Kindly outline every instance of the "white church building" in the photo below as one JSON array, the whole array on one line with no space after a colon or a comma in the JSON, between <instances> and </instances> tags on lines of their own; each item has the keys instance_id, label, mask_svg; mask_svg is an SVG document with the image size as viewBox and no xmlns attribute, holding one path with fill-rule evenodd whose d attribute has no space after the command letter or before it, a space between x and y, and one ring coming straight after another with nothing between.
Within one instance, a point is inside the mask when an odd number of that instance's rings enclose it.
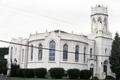
<instances>
[{"instance_id":1,"label":"white church building","mask_svg":"<svg viewBox=\"0 0 120 80\"><path fill-rule=\"evenodd\" d=\"M111 55L112 36L111 32L109 31L108 22L108 12L106 7L99 5L96 6L92 8L91 9L91 33L88 35L82 35L71 33L66 32L61 30L55 30L50 32L40 33L31 34L28 39L21 38L15 39L15 38L10 41L17 44L12 44L12 42L9 46L8 65L9 69L11 64L16 64L20 66L20 68L47 68L48 71L51 68L57 67L61 67L65 69L65 70L73 68L76 68L81 70L86 69L92 70L93 71L93 75L98 77L98 78L102 79L107 75L113 75L113 74L110 69L109 59L110 53Z\"/></svg>"}]
</instances>

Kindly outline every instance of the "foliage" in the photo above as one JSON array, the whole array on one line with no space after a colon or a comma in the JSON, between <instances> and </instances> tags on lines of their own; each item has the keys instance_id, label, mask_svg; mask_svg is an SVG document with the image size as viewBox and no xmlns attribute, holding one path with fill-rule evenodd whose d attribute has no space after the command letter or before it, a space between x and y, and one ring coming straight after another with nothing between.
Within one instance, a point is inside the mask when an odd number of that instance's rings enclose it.
<instances>
[{"instance_id":1,"label":"foliage","mask_svg":"<svg viewBox=\"0 0 120 80\"><path fill-rule=\"evenodd\" d=\"M17 69L16 71L17 71L16 73L16 77L24 77L24 73L23 75L24 69Z\"/></svg>"},{"instance_id":2,"label":"foliage","mask_svg":"<svg viewBox=\"0 0 120 80\"><path fill-rule=\"evenodd\" d=\"M4 55L8 54L8 48L7 48L3 47L5 48L0 48L0 73L7 74L7 68L6 63L7 65L7 61L8 60L4 59Z\"/></svg>"},{"instance_id":3,"label":"foliage","mask_svg":"<svg viewBox=\"0 0 120 80\"><path fill-rule=\"evenodd\" d=\"M10 76L12 77L16 77L17 75L17 70L19 69L19 65L15 65L13 64L11 65L11 69Z\"/></svg>"},{"instance_id":4,"label":"foliage","mask_svg":"<svg viewBox=\"0 0 120 80\"><path fill-rule=\"evenodd\" d=\"M30 78L34 78L34 74L33 69L22 69L22 71L23 77Z\"/></svg>"},{"instance_id":5,"label":"foliage","mask_svg":"<svg viewBox=\"0 0 120 80\"><path fill-rule=\"evenodd\" d=\"M115 80L115 78L111 76L107 75L109 76L106 76L105 80Z\"/></svg>"},{"instance_id":6,"label":"foliage","mask_svg":"<svg viewBox=\"0 0 120 80\"><path fill-rule=\"evenodd\" d=\"M118 33L117 32L113 41L112 46L111 55L109 59L110 60L111 68L112 72L114 72L118 78L120 75L120 38Z\"/></svg>"},{"instance_id":7,"label":"foliage","mask_svg":"<svg viewBox=\"0 0 120 80\"><path fill-rule=\"evenodd\" d=\"M39 69L34 69L34 75L38 77L39 78L45 78L45 77L47 73L47 69L45 68L37 68Z\"/></svg>"},{"instance_id":8,"label":"foliage","mask_svg":"<svg viewBox=\"0 0 120 80\"><path fill-rule=\"evenodd\" d=\"M4 47L2 48L1 46L0 51L0 60L3 60L4 59L4 55L8 54L8 49L9 51L8 47Z\"/></svg>"},{"instance_id":9,"label":"foliage","mask_svg":"<svg viewBox=\"0 0 120 80\"><path fill-rule=\"evenodd\" d=\"M56 79L60 79L64 76L65 72L63 68L52 68L49 70L50 74L51 77Z\"/></svg>"},{"instance_id":10,"label":"foliage","mask_svg":"<svg viewBox=\"0 0 120 80\"><path fill-rule=\"evenodd\" d=\"M79 78L80 70L78 69L68 69L67 72L69 78L71 79L75 79Z\"/></svg>"},{"instance_id":11,"label":"foliage","mask_svg":"<svg viewBox=\"0 0 120 80\"><path fill-rule=\"evenodd\" d=\"M7 74L7 66L6 68L7 60L5 59L1 60L0 61L0 74L3 73L3 74Z\"/></svg>"},{"instance_id":12,"label":"foliage","mask_svg":"<svg viewBox=\"0 0 120 80\"><path fill-rule=\"evenodd\" d=\"M90 79L91 75L92 77L92 72L89 70L81 70L80 73L80 79Z\"/></svg>"}]
</instances>

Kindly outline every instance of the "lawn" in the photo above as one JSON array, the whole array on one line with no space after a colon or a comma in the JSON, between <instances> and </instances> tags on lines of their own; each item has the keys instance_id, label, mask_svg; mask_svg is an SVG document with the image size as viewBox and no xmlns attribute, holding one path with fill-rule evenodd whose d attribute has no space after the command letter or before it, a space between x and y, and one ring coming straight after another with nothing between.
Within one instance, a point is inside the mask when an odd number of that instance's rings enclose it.
<instances>
[{"instance_id":1,"label":"lawn","mask_svg":"<svg viewBox=\"0 0 120 80\"><path fill-rule=\"evenodd\" d=\"M47 79L35 78L13 78L10 77L6 79L9 80L57 80L55 79ZM66 80L64 79L56 79L59 80Z\"/></svg>"},{"instance_id":2,"label":"lawn","mask_svg":"<svg viewBox=\"0 0 120 80\"><path fill-rule=\"evenodd\" d=\"M8 79L2 79L3 80L70 80L68 79L47 79L35 78L17 78L13 77L15 78L11 77L6 78ZM80 79L76 79L74 80L78 80ZM70 79L73 80L75 79ZM0 80L1 80L1 79L0 79Z\"/></svg>"}]
</instances>

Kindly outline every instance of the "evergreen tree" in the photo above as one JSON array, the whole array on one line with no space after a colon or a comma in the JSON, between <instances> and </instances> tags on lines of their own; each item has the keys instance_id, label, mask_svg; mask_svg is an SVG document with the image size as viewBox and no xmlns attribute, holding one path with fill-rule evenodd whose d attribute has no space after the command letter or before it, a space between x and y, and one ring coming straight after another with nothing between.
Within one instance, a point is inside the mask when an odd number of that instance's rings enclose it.
<instances>
[{"instance_id":1,"label":"evergreen tree","mask_svg":"<svg viewBox=\"0 0 120 80\"><path fill-rule=\"evenodd\" d=\"M119 78L120 74L120 40L118 32L117 34L116 32L115 37L113 41L112 46L111 55L109 59L110 60L111 68L112 72L116 74L116 78Z\"/></svg>"},{"instance_id":2,"label":"evergreen tree","mask_svg":"<svg viewBox=\"0 0 120 80\"><path fill-rule=\"evenodd\" d=\"M6 74L7 72L7 65L6 67L7 63L7 61L8 60L4 59L4 55L8 54L8 49L9 51L8 47L1 47L0 50L0 75L1 73Z\"/></svg>"}]
</instances>

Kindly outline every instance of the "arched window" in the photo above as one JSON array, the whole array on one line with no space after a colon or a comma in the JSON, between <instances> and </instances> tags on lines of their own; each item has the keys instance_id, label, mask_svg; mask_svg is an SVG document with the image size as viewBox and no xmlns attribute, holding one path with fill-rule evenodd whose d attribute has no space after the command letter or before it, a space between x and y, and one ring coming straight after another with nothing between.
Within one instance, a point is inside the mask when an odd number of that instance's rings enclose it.
<instances>
[{"instance_id":1,"label":"arched window","mask_svg":"<svg viewBox=\"0 0 120 80\"><path fill-rule=\"evenodd\" d=\"M99 16L98 18L98 22L102 23L102 20Z\"/></svg>"},{"instance_id":2,"label":"arched window","mask_svg":"<svg viewBox=\"0 0 120 80\"><path fill-rule=\"evenodd\" d=\"M33 59L33 45L31 45L31 62Z\"/></svg>"},{"instance_id":3,"label":"arched window","mask_svg":"<svg viewBox=\"0 0 120 80\"><path fill-rule=\"evenodd\" d=\"M92 63L90 66L90 70L92 73L92 77L93 75L94 69L94 65Z\"/></svg>"},{"instance_id":4,"label":"arched window","mask_svg":"<svg viewBox=\"0 0 120 80\"><path fill-rule=\"evenodd\" d=\"M69 45L65 44L63 46L63 61L67 61L68 57L68 46Z\"/></svg>"},{"instance_id":5,"label":"arched window","mask_svg":"<svg viewBox=\"0 0 120 80\"><path fill-rule=\"evenodd\" d=\"M104 18L104 26L107 26L107 18Z\"/></svg>"},{"instance_id":6,"label":"arched window","mask_svg":"<svg viewBox=\"0 0 120 80\"><path fill-rule=\"evenodd\" d=\"M38 60L42 60L42 44L39 44L38 55Z\"/></svg>"},{"instance_id":7,"label":"arched window","mask_svg":"<svg viewBox=\"0 0 120 80\"><path fill-rule=\"evenodd\" d=\"M53 41L50 41L49 46L49 61L55 61L55 45L56 45L55 41L51 40Z\"/></svg>"},{"instance_id":8,"label":"arched window","mask_svg":"<svg viewBox=\"0 0 120 80\"><path fill-rule=\"evenodd\" d=\"M75 62L78 62L79 60L79 48L78 44L75 48Z\"/></svg>"},{"instance_id":9,"label":"arched window","mask_svg":"<svg viewBox=\"0 0 120 80\"><path fill-rule=\"evenodd\" d=\"M86 47L84 47L84 62L85 64L86 56Z\"/></svg>"},{"instance_id":10,"label":"arched window","mask_svg":"<svg viewBox=\"0 0 120 80\"><path fill-rule=\"evenodd\" d=\"M107 76L107 69L108 61L106 60L104 61L103 70Z\"/></svg>"},{"instance_id":11,"label":"arched window","mask_svg":"<svg viewBox=\"0 0 120 80\"><path fill-rule=\"evenodd\" d=\"M92 58L92 48L90 48L90 58Z\"/></svg>"}]
</instances>

